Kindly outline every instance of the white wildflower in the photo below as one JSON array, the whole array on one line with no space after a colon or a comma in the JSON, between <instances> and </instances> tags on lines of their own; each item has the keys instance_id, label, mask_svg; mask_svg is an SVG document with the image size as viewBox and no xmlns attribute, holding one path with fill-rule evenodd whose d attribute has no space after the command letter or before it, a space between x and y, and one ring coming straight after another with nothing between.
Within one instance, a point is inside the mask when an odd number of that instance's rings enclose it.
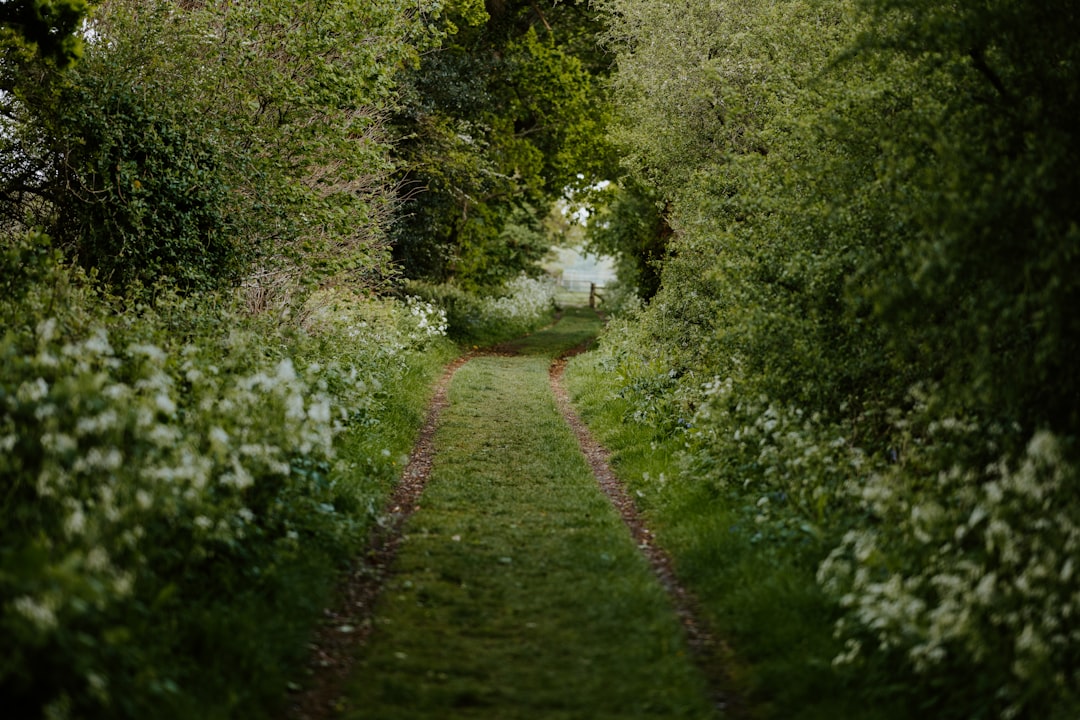
<instances>
[{"instance_id":1,"label":"white wildflower","mask_svg":"<svg viewBox=\"0 0 1080 720\"><path fill-rule=\"evenodd\" d=\"M87 555L85 561L85 567L90 570L99 572L107 570L110 564L110 558L107 552L102 547L94 547Z\"/></svg>"},{"instance_id":2,"label":"white wildflower","mask_svg":"<svg viewBox=\"0 0 1080 720\"><path fill-rule=\"evenodd\" d=\"M147 439L159 447L166 448L174 446L180 443L183 437L182 431L178 428L170 425L160 424L155 424L147 435Z\"/></svg>"},{"instance_id":3,"label":"white wildflower","mask_svg":"<svg viewBox=\"0 0 1080 720\"><path fill-rule=\"evenodd\" d=\"M120 468L123 464L123 455L118 449L113 447L107 448L93 447L82 457L77 459L73 467L74 471L79 473L104 471L111 472Z\"/></svg>"},{"instance_id":4,"label":"white wildflower","mask_svg":"<svg viewBox=\"0 0 1080 720\"><path fill-rule=\"evenodd\" d=\"M112 356L114 352L108 340L108 334L104 329L98 328L95 333L82 344L82 349L75 351L74 355L80 355L83 351L102 356Z\"/></svg>"},{"instance_id":5,"label":"white wildflower","mask_svg":"<svg viewBox=\"0 0 1080 720\"><path fill-rule=\"evenodd\" d=\"M171 417L175 414L177 407L174 401L166 393L159 393L155 398L154 403L157 410L170 417Z\"/></svg>"},{"instance_id":6,"label":"white wildflower","mask_svg":"<svg viewBox=\"0 0 1080 720\"><path fill-rule=\"evenodd\" d=\"M1057 464L1060 460L1060 449L1058 441L1056 437L1053 433L1043 430L1035 433L1032 437L1027 447L1027 453L1032 459L1047 465L1052 465Z\"/></svg>"},{"instance_id":7,"label":"white wildflower","mask_svg":"<svg viewBox=\"0 0 1080 720\"><path fill-rule=\"evenodd\" d=\"M76 440L67 434L61 433L44 433L41 437L41 443L43 448L50 453L61 455L77 450L78 445Z\"/></svg>"},{"instance_id":8,"label":"white wildflower","mask_svg":"<svg viewBox=\"0 0 1080 720\"><path fill-rule=\"evenodd\" d=\"M126 597L131 594L133 587L133 579L131 573L120 573L114 577L112 584L113 592L119 597Z\"/></svg>"},{"instance_id":9,"label":"white wildflower","mask_svg":"<svg viewBox=\"0 0 1080 720\"><path fill-rule=\"evenodd\" d=\"M56 336L56 330L58 322L56 318L50 317L38 323L35 330L40 344L46 344L52 341Z\"/></svg>"},{"instance_id":10,"label":"white wildflower","mask_svg":"<svg viewBox=\"0 0 1080 720\"><path fill-rule=\"evenodd\" d=\"M114 401L122 401L127 399L131 394L132 388L124 383L112 383L102 390L102 395L107 398Z\"/></svg>"},{"instance_id":11,"label":"white wildflower","mask_svg":"<svg viewBox=\"0 0 1080 720\"><path fill-rule=\"evenodd\" d=\"M81 417L76 423L75 431L77 436L84 437L90 435L98 435L106 433L119 425L119 418L116 412L112 409L108 409L96 415Z\"/></svg>"},{"instance_id":12,"label":"white wildflower","mask_svg":"<svg viewBox=\"0 0 1080 720\"><path fill-rule=\"evenodd\" d=\"M160 348L154 345L146 344L134 344L128 347L129 354L134 355L140 355L150 360L155 363L163 363L167 358L166 353Z\"/></svg>"},{"instance_id":13,"label":"white wildflower","mask_svg":"<svg viewBox=\"0 0 1080 720\"><path fill-rule=\"evenodd\" d=\"M325 424L330 422L331 416L331 409L329 401L324 399L317 402L312 403L308 409L308 418L314 422Z\"/></svg>"},{"instance_id":14,"label":"white wildflower","mask_svg":"<svg viewBox=\"0 0 1080 720\"><path fill-rule=\"evenodd\" d=\"M234 472L222 474L220 481L223 485L231 486L239 490L246 489L254 484L254 480L250 474L239 461L237 457L233 456L231 464Z\"/></svg>"},{"instance_id":15,"label":"white wildflower","mask_svg":"<svg viewBox=\"0 0 1080 720\"><path fill-rule=\"evenodd\" d=\"M16 396L19 401L25 403L36 403L47 397L49 390L49 385L44 379L40 377L33 381L27 381L22 383L16 392Z\"/></svg>"},{"instance_id":16,"label":"white wildflower","mask_svg":"<svg viewBox=\"0 0 1080 720\"><path fill-rule=\"evenodd\" d=\"M980 580L974 591L974 598L981 604L988 607L993 605L995 598L995 589L997 578L996 573L990 572Z\"/></svg>"},{"instance_id":17,"label":"white wildflower","mask_svg":"<svg viewBox=\"0 0 1080 720\"><path fill-rule=\"evenodd\" d=\"M86 519L81 507L76 507L65 519L64 527L66 534L70 537L78 535L85 529Z\"/></svg>"},{"instance_id":18,"label":"white wildflower","mask_svg":"<svg viewBox=\"0 0 1080 720\"><path fill-rule=\"evenodd\" d=\"M276 375L279 380L288 383L294 382L297 378L296 371L291 359L286 358L280 361L276 369Z\"/></svg>"},{"instance_id":19,"label":"white wildflower","mask_svg":"<svg viewBox=\"0 0 1080 720\"><path fill-rule=\"evenodd\" d=\"M286 400L286 411L285 415L288 420L303 420L306 416L304 400L302 396L298 393L291 393Z\"/></svg>"},{"instance_id":20,"label":"white wildflower","mask_svg":"<svg viewBox=\"0 0 1080 720\"><path fill-rule=\"evenodd\" d=\"M22 596L14 600L13 605L14 610L32 623L41 631L53 630L58 624L54 608L49 604L43 603L29 596Z\"/></svg>"},{"instance_id":21,"label":"white wildflower","mask_svg":"<svg viewBox=\"0 0 1080 720\"><path fill-rule=\"evenodd\" d=\"M107 687L107 682L104 676L92 671L87 673L87 683L93 695L99 698L108 698Z\"/></svg>"}]
</instances>

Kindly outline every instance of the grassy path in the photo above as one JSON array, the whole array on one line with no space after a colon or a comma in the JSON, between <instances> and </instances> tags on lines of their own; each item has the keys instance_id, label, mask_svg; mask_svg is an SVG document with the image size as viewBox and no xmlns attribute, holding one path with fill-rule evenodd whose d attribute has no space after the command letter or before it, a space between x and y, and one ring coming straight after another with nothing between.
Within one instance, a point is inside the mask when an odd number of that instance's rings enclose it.
<instances>
[{"instance_id":1,"label":"grassy path","mask_svg":"<svg viewBox=\"0 0 1080 720\"><path fill-rule=\"evenodd\" d=\"M358 719L491 718L496 719L713 718L704 679L688 657L683 632L666 596L616 511L600 491L573 434L556 407L547 373L552 357L594 334L597 323L583 310L507 349L518 354L475 357L455 373L434 441L435 455L428 484L404 531L394 570L376 612L373 633L357 661L344 702L345 717Z\"/></svg>"}]
</instances>

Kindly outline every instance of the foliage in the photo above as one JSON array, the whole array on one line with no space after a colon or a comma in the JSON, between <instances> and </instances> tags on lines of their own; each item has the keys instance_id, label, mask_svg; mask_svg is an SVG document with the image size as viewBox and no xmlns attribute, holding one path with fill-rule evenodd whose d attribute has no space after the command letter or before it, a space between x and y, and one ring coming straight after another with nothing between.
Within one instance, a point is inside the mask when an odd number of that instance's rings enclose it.
<instances>
[{"instance_id":1,"label":"foliage","mask_svg":"<svg viewBox=\"0 0 1080 720\"><path fill-rule=\"evenodd\" d=\"M588 219L587 246L592 253L616 258L618 279L625 285L637 288L638 294L643 300L650 300L660 288L661 269L666 252L666 244L672 232L654 190L629 178L622 185L611 184L588 193L592 211Z\"/></svg>"},{"instance_id":2,"label":"foliage","mask_svg":"<svg viewBox=\"0 0 1080 720\"><path fill-rule=\"evenodd\" d=\"M82 55L82 41L76 32L89 7L86 0L3 0L0 4L0 44L8 45L13 37L27 43L37 54L61 66L67 66Z\"/></svg>"},{"instance_id":3,"label":"foliage","mask_svg":"<svg viewBox=\"0 0 1080 720\"><path fill-rule=\"evenodd\" d=\"M419 412L400 415L390 408L412 392L397 386L404 377L422 389L428 382L413 372L427 354L443 354L437 312L427 306L340 298L309 316L309 331L296 333L267 319L244 318L229 301L211 296L183 299L159 289L154 306L133 305L120 314L118 302L101 297L40 238L12 246L3 257L3 278L29 277L9 288L0 306L5 332L0 349L0 463L6 482L0 513L0 632L6 652L0 671L4 697L18 716L138 717L250 716L278 702L288 668L302 656L306 634L338 564L355 552L419 420ZM355 319L364 315L380 322L372 329Z\"/></svg>"},{"instance_id":4,"label":"foliage","mask_svg":"<svg viewBox=\"0 0 1080 720\"><path fill-rule=\"evenodd\" d=\"M437 306L445 313L447 334L461 344L485 345L508 340L533 331L550 322L554 308L555 284L549 279L535 279L522 275L494 291L479 293L470 292L452 284L437 285L415 281L408 285L409 290Z\"/></svg>"},{"instance_id":5,"label":"foliage","mask_svg":"<svg viewBox=\"0 0 1080 720\"><path fill-rule=\"evenodd\" d=\"M843 650L843 642L834 637L835 603L815 581L816 566L829 550L828 542L795 513L775 481L771 487L756 483L746 494L737 482L722 487L709 482L689 481L683 468L686 437L685 424L674 429L668 414L646 412L669 399L655 392L646 400L642 376L624 377L628 366L613 354L616 338L633 331L632 323L610 322L602 349L570 359L564 379L574 404L596 437L612 452L611 464L647 518L657 543L672 555L681 581L692 590L712 634L724 640L724 669L729 691L747 717L781 717L796 720L910 718L914 714L902 697L883 704L875 694L872 703L856 690L864 688L866 670L848 665L832 666L831 659ZM671 378L651 386L655 389L674 386Z\"/></svg>"},{"instance_id":6,"label":"foliage","mask_svg":"<svg viewBox=\"0 0 1080 720\"><path fill-rule=\"evenodd\" d=\"M679 483L712 488L720 515L780 551L801 537L822 539L819 579L841 617L836 630L849 644L836 660L860 667L857 693L914 707L923 701L943 717L1069 717L1078 708L1076 640L1067 630L1076 588L1072 531L1080 517L1075 490L1078 424L1076 292L1077 166L1075 37L1062 24L1076 13L1067 3L1035 8L1022 3L775 2L658 3L652 0L610 0L608 41L619 62L613 85L620 119L615 133L633 177L670 203L671 238L660 289L635 324L607 336L611 391L627 401L626 420L650 424L686 448ZM640 215L629 214L607 230L629 238Z\"/></svg>"},{"instance_id":7,"label":"foliage","mask_svg":"<svg viewBox=\"0 0 1080 720\"><path fill-rule=\"evenodd\" d=\"M421 4L410 5L391 0L350 0L301 4L284 1L206 3L194 17L210 39L196 48L196 57L221 69L203 111L222 116L223 132L238 150L241 163L232 177L245 230L246 244L257 248L257 257L249 284L272 290L282 284L340 281L380 288L393 275L386 232L394 207L390 136L385 126L393 98L396 73L417 61L417 52L433 41L426 29Z\"/></svg>"},{"instance_id":8,"label":"foliage","mask_svg":"<svg viewBox=\"0 0 1080 720\"><path fill-rule=\"evenodd\" d=\"M940 461L955 445L996 444L1003 430L947 417L918 430L928 433L905 463L870 476L862 487L853 490L874 522L849 530L817 571L822 586L838 595L847 613L838 623L838 631L846 640L846 649L833 662L865 667L884 658L908 666L923 677L943 707L942 717L967 717L973 705L996 717L1069 717L1080 704L1077 690L1080 638L1070 619L1076 615L1080 588L1075 569L1080 547L1080 517L1075 499L1076 467L1066 459L1062 441L1047 430L1034 435L1019 458L1007 453L984 468Z\"/></svg>"},{"instance_id":9,"label":"foliage","mask_svg":"<svg viewBox=\"0 0 1080 720\"><path fill-rule=\"evenodd\" d=\"M151 283L160 278L171 278L181 289L206 289L237 280L244 254L233 242L227 211L228 186L223 175L224 156L217 144L205 138L206 129L169 91L148 81L138 93L111 80L92 77L94 52L69 86L66 81L56 97L59 114L51 128L54 133L49 150L64 157L51 186L51 198L58 205L66 199L51 228L59 245L69 249L83 267L96 269L99 279L118 289L130 288L135 282Z\"/></svg>"},{"instance_id":10,"label":"foliage","mask_svg":"<svg viewBox=\"0 0 1080 720\"><path fill-rule=\"evenodd\" d=\"M166 276L187 290L235 283L240 277L264 295L338 277L378 288L392 273L385 231L394 203L385 121L395 72L416 59L417 48L430 42L416 12L403 12L396 2L350 0L299 6L287 2L189 3L108 0L92 18L93 37L80 64L65 74L26 58L4 64L4 118L3 231L18 234L33 226L45 229L85 266L123 290L136 281L149 285Z\"/></svg>"},{"instance_id":11,"label":"foliage","mask_svg":"<svg viewBox=\"0 0 1080 720\"><path fill-rule=\"evenodd\" d=\"M533 2L488 3L485 15L449 13L443 20L454 28L439 51L430 54L403 81L402 104L394 120L405 140L398 148L407 207L395 230L395 256L409 278L440 282L451 280L469 290L496 286L535 266L551 243L542 231L542 221L553 201L583 173L594 174L603 164L599 129L605 115L596 102L588 30L596 27L595 15L582 3L561 3L543 11Z\"/></svg>"}]
</instances>

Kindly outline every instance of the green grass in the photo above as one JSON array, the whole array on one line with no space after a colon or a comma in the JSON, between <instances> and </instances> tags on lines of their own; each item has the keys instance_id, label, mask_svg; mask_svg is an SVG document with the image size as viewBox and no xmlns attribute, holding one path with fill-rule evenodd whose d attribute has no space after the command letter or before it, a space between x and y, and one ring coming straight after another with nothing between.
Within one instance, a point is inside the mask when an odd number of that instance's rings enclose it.
<instances>
[{"instance_id":1,"label":"green grass","mask_svg":"<svg viewBox=\"0 0 1080 720\"><path fill-rule=\"evenodd\" d=\"M587 307L589 299L589 292L572 291L560 288L556 291L555 298L555 302L558 307Z\"/></svg>"},{"instance_id":2,"label":"green grass","mask_svg":"<svg viewBox=\"0 0 1080 720\"><path fill-rule=\"evenodd\" d=\"M832 633L836 610L820 591L815 580L815 568L825 552L824 543L791 544L779 547L755 540L754 535L708 486L679 475L679 440L662 438L653 427L623 421L630 403L614 395L613 385L594 354L573 359L564 378L573 401L594 433L614 453L613 467L638 499L662 546L672 553L680 579L698 596L715 631L733 648L731 673L748 704L751 716L784 720L864 720L913 717L910 708L875 703L874 690L854 672L836 670L830 660L841 650Z\"/></svg>"},{"instance_id":3,"label":"green grass","mask_svg":"<svg viewBox=\"0 0 1080 720\"><path fill-rule=\"evenodd\" d=\"M463 366L455 378L436 438L437 453L433 473L419 510L409 521L394 575L377 613L375 633L360 657L347 699L349 718L487 718L512 719L711 718L703 678L688 660L681 630L662 591L612 507L602 495L551 395L547 375L550 358L594 334L598 324L588 311L572 311L559 325L518 342L519 357L480 357Z\"/></svg>"},{"instance_id":4,"label":"green grass","mask_svg":"<svg viewBox=\"0 0 1080 720\"><path fill-rule=\"evenodd\" d=\"M377 512L381 511L400 474L426 416L428 404L434 391L434 387L446 364L459 354L459 349L449 340L432 345L423 353L414 354L392 387L385 388L376 411L368 422L352 426L338 439L335 449L339 458L338 471L332 479L356 503L350 510L367 509L367 520L373 520Z\"/></svg>"}]
</instances>

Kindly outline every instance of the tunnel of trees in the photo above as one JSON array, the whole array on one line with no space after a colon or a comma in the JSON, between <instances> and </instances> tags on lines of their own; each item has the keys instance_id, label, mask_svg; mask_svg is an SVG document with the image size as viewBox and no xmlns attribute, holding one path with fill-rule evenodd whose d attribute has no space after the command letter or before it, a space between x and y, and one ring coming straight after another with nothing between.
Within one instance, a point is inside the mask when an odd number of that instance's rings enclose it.
<instances>
[{"instance_id":1,"label":"tunnel of trees","mask_svg":"<svg viewBox=\"0 0 1080 720\"><path fill-rule=\"evenodd\" d=\"M272 709L336 568L354 552L372 492L336 481L343 463L385 485L394 474L388 419L453 351L447 338L481 337L484 317L506 311L502 333L526 330L506 303L521 302L542 316L539 263L559 237L550 219L570 206L588 209L587 247L617 259L621 277L600 351L611 395L663 445L679 448L677 484L700 491L764 558L803 566L835 643L822 665L869 705L944 718L1075 717L1080 707L1080 312L1080 19L1076 2L881 0L450 0L443 2L384 0L0 0L0 607L0 692L21 717L252 717L253 707Z\"/></svg>"}]
</instances>

